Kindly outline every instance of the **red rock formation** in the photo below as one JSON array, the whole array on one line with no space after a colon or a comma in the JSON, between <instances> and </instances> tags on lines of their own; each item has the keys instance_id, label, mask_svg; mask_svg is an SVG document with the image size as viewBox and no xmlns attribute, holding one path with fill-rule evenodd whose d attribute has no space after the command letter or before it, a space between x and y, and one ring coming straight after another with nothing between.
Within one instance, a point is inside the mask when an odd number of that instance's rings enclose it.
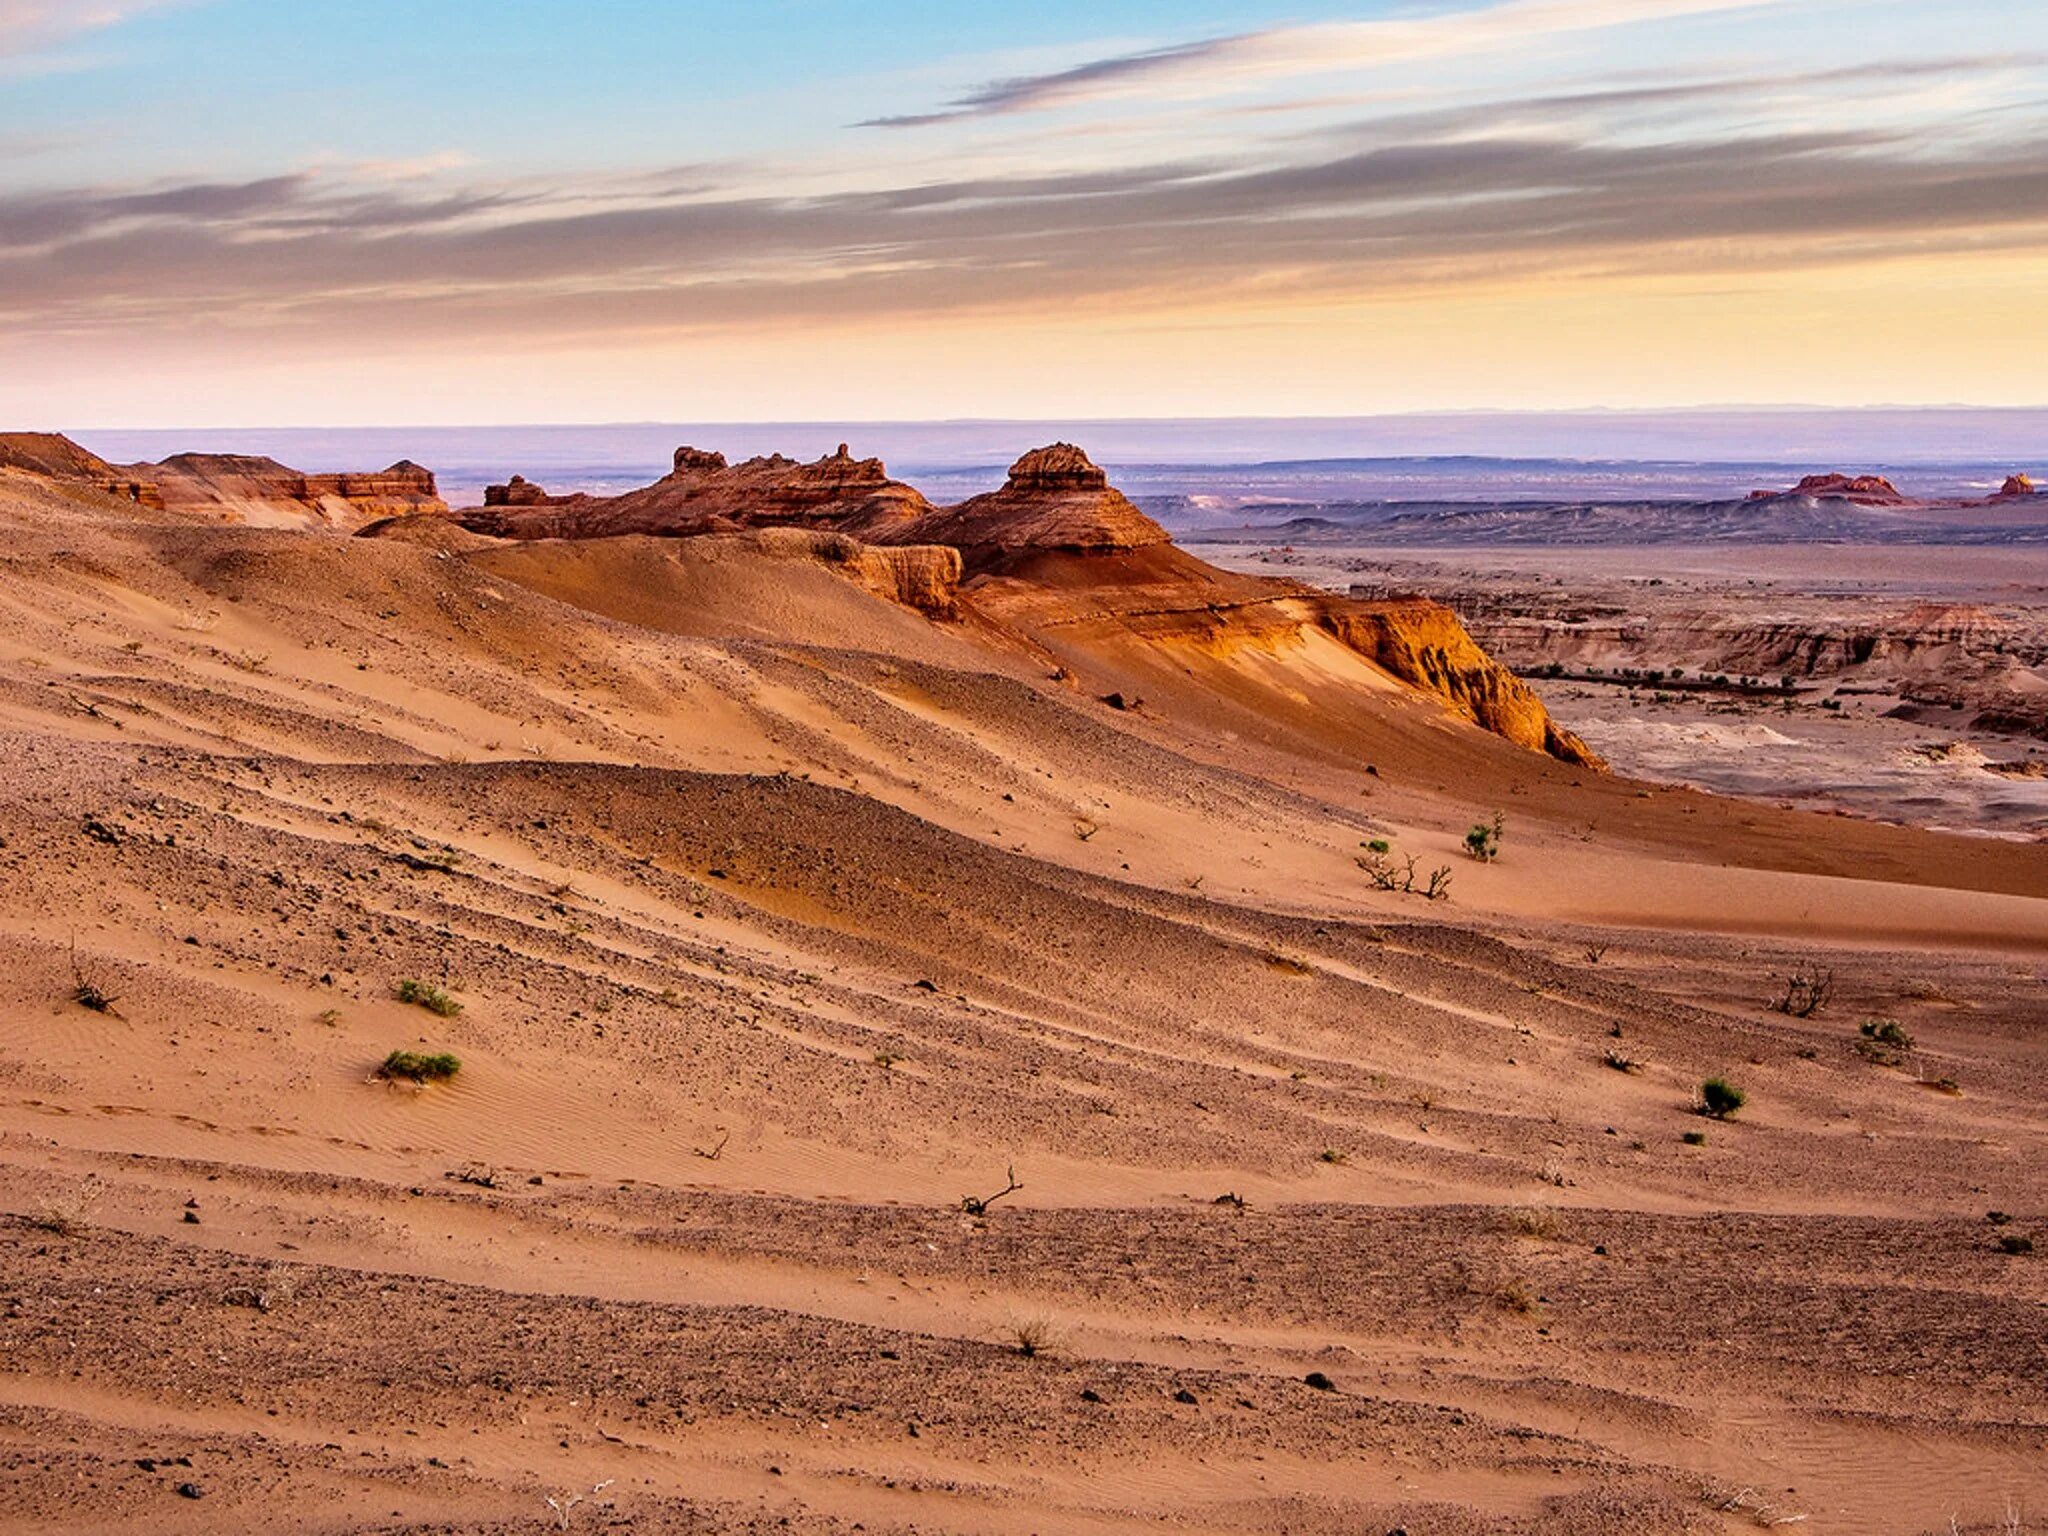
<instances>
[{"instance_id":1,"label":"red rock formation","mask_svg":"<svg viewBox=\"0 0 2048 1536\"><path fill-rule=\"evenodd\" d=\"M875 595L938 618L955 618L963 569L960 553L951 547L923 545L876 547L842 534L787 527L764 529L747 536L761 552L781 558L807 558L832 566Z\"/></svg>"},{"instance_id":2,"label":"red rock formation","mask_svg":"<svg viewBox=\"0 0 2048 1536\"><path fill-rule=\"evenodd\" d=\"M2006 479L1993 500L2005 500L2029 497L2040 494L2037 484L2030 476L2024 473L2015 473Z\"/></svg>"},{"instance_id":3,"label":"red rock formation","mask_svg":"<svg viewBox=\"0 0 2048 1536\"><path fill-rule=\"evenodd\" d=\"M888 535L912 542L948 544L962 550L970 570L990 570L1023 553L1052 550L1095 555L1169 543L1167 531L1107 484L1107 475L1073 444L1058 443L1026 453L1012 466L1003 488L948 508L940 508Z\"/></svg>"},{"instance_id":4,"label":"red rock formation","mask_svg":"<svg viewBox=\"0 0 2048 1536\"><path fill-rule=\"evenodd\" d=\"M277 525L354 527L366 520L445 511L431 471L405 460L381 472L307 475L265 456L187 453L153 464L131 465L122 470L155 506L232 521Z\"/></svg>"},{"instance_id":5,"label":"red rock formation","mask_svg":"<svg viewBox=\"0 0 2048 1536\"><path fill-rule=\"evenodd\" d=\"M153 486L126 473L59 434L37 433L0 433L0 470L12 469L160 509L164 504Z\"/></svg>"},{"instance_id":6,"label":"red rock formation","mask_svg":"<svg viewBox=\"0 0 2048 1536\"><path fill-rule=\"evenodd\" d=\"M1332 599L1321 616L1322 625L1332 634L1397 678L1441 696L1460 714L1510 741L1568 762L1595 768L1606 766L1579 737L1556 723L1534 691L1475 642L1452 610L1425 598L1378 602Z\"/></svg>"},{"instance_id":7,"label":"red rock formation","mask_svg":"<svg viewBox=\"0 0 2048 1536\"><path fill-rule=\"evenodd\" d=\"M611 499L582 496L518 499L488 500L484 509L454 514L467 528L502 538L580 538L633 534L680 536L753 527L801 526L867 537L908 524L931 510L931 504L913 488L889 477L881 459L854 459L843 443L835 454L806 465L778 454L728 465L723 455L683 446L676 451L674 472L652 485Z\"/></svg>"},{"instance_id":8,"label":"red rock formation","mask_svg":"<svg viewBox=\"0 0 2048 1536\"><path fill-rule=\"evenodd\" d=\"M1759 490L1751 492L1748 499L1752 501L1766 501L1801 498L1846 500L1864 505L1907 505L1911 501L1885 478L1873 475L1850 476L1832 472L1805 476L1790 492Z\"/></svg>"},{"instance_id":9,"label":"red rock formation","mask_svg":"<svg viewBox=\"0 0 2048 1536\"><path fill-rule=\"evenodd\" d=\"M486 486L484 498L485 507L524 507L554 504L558 499L549 497L544 488L526 480L523 476L514 474L508 483Z\"/></svg>"},{"instance_id":10,"label":"red rock formation","mask_svg":"<svg viewBox=\"0 0 2048 1536\"><path fill-rule=\"evenodd\" d=\"M51 433L15 432L0 434L0 469L11 469L59 480L87 483L109 483L119 475L114 467L63 435Z\"/></svg>"},{"instance_id":11,"label":"red rock formation","mask_svg":"<svg viewBox=\"0 0 2048 1536\"><path fill-rule=\"evenodd\" d=\"M373 526L365 537L408 537L413 521L455 522L471 532L524 540L719 535L745 543L752 553L822 561L876 594L939 618L970 605L980 620L1026 638L1050 634L1134 637L1157 646L1187 645L1223 657L1247 646L1290 646L1320 631L1394 677L1441 700L1449 710L1519 745L1585 766L1602 766L1581 741L1554 723L1535 694L1475 643L1451 611L1427 601L1363 604L1290 583L1226 573L1172 546L1168 533L1111 486L1104 471L1072 444L1055 443L1019 457L1001 489L949 507L934 507L912 488L889 478L879 459L854 459L846 449L807 465L776 454L731 465L718 453L679 447L671 474L653 485L615 498L551 497L519 478L489 490L485 508Z\"/></svg>"}]
</instances>

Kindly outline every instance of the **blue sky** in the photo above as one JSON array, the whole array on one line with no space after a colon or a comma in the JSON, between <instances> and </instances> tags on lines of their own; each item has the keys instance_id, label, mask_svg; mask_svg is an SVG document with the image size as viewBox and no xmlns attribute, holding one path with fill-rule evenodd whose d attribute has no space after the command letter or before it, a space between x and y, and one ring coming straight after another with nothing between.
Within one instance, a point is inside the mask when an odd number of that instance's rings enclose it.
<instances>
[{"instance_id":1,"label":"blue sky","mask_svg":"<svg viewBox=\"0 0 2048 1536\"><path fill-rule=\"evenodd\" d=\"M673 416L1171 415L1758 401L2033 403L2048 289L2048 6L2021 0L1479 0L1415 4L1081 3L654 4L644 0L0 0L0 412L22 424L640 419Z\"/></svg>"}]
</instances>

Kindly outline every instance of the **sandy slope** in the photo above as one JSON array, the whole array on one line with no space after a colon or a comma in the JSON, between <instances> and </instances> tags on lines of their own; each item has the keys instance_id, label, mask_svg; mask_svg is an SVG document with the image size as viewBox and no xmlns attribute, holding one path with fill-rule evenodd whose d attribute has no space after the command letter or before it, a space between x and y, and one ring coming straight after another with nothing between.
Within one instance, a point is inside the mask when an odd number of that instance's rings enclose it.
<instances>
[{"instance_id":1,"label":"sandy slope","mask_svg":"<svg viewBox=\"0 0 2048 1536\"><path fill-rule=\"evenodd\" d=\"M1149 634L1118 625L934 623L821 566L651 546L426 546L142 519L8 477L0 610L0 1477L0 1529L488 1532L567 1529L661 1531L1719 1532L1798 1514L1817 1533L1989 1530L2013 1502L2048 1514L2048 1259L2004 1254L1999 1237L2048 1237L2048 847L1942 837L1610 780L1507 746L1313 636ZM1355 860L1373 837L1454 869L1450 902L1372 891ZM370 1075L396 1045L458 1052L453 1083L401 1088ZM1804 1021L1762 1006L1782 976L1832 965L1834 1002ZM1725 1126L1689 1112L1694 1086L1718 1072L1749 1089L1750 1107ZM1857 1021L1884 1015L1916 1037L1894 1066L1859 1053ZM1506 854L1483 866L1452 851L1470 821L1504 810ZM395 999L403 978L445 985L463 1009L445 1019ZM73 1000L81 974L116 999L106 1014Z\"/></svg>"}]
</instances>

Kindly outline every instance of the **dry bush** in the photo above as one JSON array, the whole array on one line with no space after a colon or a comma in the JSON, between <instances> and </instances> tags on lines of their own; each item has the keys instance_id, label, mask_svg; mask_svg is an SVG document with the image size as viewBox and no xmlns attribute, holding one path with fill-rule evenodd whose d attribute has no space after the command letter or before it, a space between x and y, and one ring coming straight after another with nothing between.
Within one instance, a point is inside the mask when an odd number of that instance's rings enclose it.
<instances>
[{"instance_id":1,"label":"dry bush","mask_svg":"<svg viewBox=\"0 0 2048 1536\"><path fill-rule=\"evenodd\" d=\"M1832 999L1835 986L1835 974L1833 969L1817 967L1800 968L1787 977L1769 1004L1773 1010L1798 1018L1810 1018L1823 1011Z\"/></svg>"},{"instance_id":2,"label":"dry bush","mask_svg":"<svg viewBox=\"0 0 2048 1536\"><path fill-rule=\"evenodd\" d=\"M1064 1346L1065 1334L1052 1319L1042 1313L1012 1316L1002 1331L1002 1336L1023 1358L1034 1358L1056 1352Z\"/></svg>"},{"instance_id":3,"label":"dry bush","mask_svg":"<svg viewBox=\"0 0 2048 1536\"><path fill-rule=\"evenodd\" d=\"M1533 1315L1539 1310L1540 1300L1536 1291L1527 1281L1519 1277L1512 1277L1503 1283L1495 1292L1495 1302L1504 1309L1522 1315Z\"/></svg>"},{"instance_id":4,"label":"dry bush","mask_svg":"<svg viewBox=\"0 0 2048 1536\"><path fill-rule=\"evenodd\" d=\"M104 1191L96 1179L88 1178L75 1188L41 1203L27 1217L29 1224L38 1230L59 1236L72 1236L88 1227L91 1217Z\"/></svg>"}]
</instances>

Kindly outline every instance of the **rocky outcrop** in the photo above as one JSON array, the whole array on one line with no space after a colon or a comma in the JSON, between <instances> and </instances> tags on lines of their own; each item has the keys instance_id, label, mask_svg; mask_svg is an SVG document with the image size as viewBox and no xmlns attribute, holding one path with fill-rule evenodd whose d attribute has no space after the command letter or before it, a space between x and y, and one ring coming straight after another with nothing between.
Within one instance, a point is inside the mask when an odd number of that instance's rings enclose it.
<instances>
[{"instance_id":1,"label":"rocky outcrop","mask_svg":"<svg viewBox=\"0 0 2048 1536\"><path fill-rule=\"evenodd\" d=\"M1075 445L1058 443L1023 454L1012 466L1002 489L938 510L890 534L914 542L948 544L961 550L970 571L996 569L1020 554L1043 551L1090 554L1122 552L1170 542L1168 532L1109 485L1106 474Z\"/></svg>"},{"instance_id":2,"label":"rocky outcrop","mask_svg":"<svg viewBox=\"0 0 2048 1536\"><path fill-rule=\"evenodd\" d=\"M555 499L549 497L543 488L516 474L506 483L487 486L484 495L484 507L532 507L552 504Z\"/></svg>"},{"instance_id":3,"label":"rocky outcrop","mask_svg":"<svg viewBox=\"0 0 2048 1536\"><path fill-rule=\"evenodd\" d=\"M63 435L48 433L0 433L0 470L14 470L159 509L164 505L155 487L106 462Z\"/></svg>"},{"instance_id":4,"label":"rocky outcrop","mask_svg":"<svg viewBox=\"0 0 2048 1536\"><path fill-rule=\"evenodd\" d=\"M126 479L109 486L119 494L125 485L134 489L134 498L176 513L257 525L353 528L369 520L446 511L431 471L405 460L383 471L308 475L264 456L187 453L160 462L125 466L116 473Z\"/></svg>"},{"instance_id":5,"label":"rocky outcrop","mask_svg":"<svg viewBox=\"0 0 2048 1536\"><path fill-rule=\"evenodd\" d=\"M1805 476L1789 491L1757 490L1750 493L1750 501L1772 501L1784 499L1841 500L1869 506L1908 506L1912 502L1886 479L1875 475L1852 476L1832 472Z\"/></svg>"},{"instance_id":6,"label":"rocky outcrop","mask_svg":"<svg viewBox=\"0 0 2048 1536\"><path fill-rule=\"evenodd\" d=\"M614 497L550 497L522 480L506 484L502 496L487 495L485 508L454 514L465 528L503 538L582 538L638 534L672 537L778 526L808 527L868 539L882 532L899 530L933 510L930 503L912 487L891 478L878 458L855 459L843 443L836 453L805 464L778 454L729 465L722 454L686 447L676 450L673 473L652 485Z\"/></svg>"},{"instance_id":7,"label":"rocky outcrop","mask_svg":"<svg viewBox=\"0 0 2048 1536\"><path fill-rule=\"evenodd\" d=\"M1056 443L1027 452L1012 465L1002 488L949 507L935 507L913 488L889 477L880 459L854 459L847 447L807 465L777 454L731 464L717 451L678 447L670 475L619 497L552 496L519 476L488 490L485 505L427 521L520 541L652 537L701 539L706 556L719 549L822 562L876 595L936 618L953 618L966 605L981 622L1040 643L1051 633L1119 635L1157 646L1189 645L1222 658L1248 646L1285 647L1320 629L1389 674L1439 699L1450 711L1515 743L1578 765L1601 766L1580 740L1554 723L1536 695L1481 650L1449 611L1430 603L1360 604L1285 582L1227 574L1173 547L1167 532L1110 485L1107 474L1074 444ZM363 530L370 537L410 537L404 522Z\"/></svg>"},{"instance_id":8,"label":"rocky outcrop","mask_svg":"<svg viewBox=\"0 0 2048 1536\"><path fill-rule=\"evenodd\" d=\"M0 469L9 469L70 482L91 483L112 481L118 473L113 466L61 434L28 432L0 433Z\"/></svg>"},{"instance_id":9,"label":"rocky outcrop","mask_svg":"<svg viewBox=\"0 0 2048 1536\"><path fill-rule=\"evenodd\" d=\"M2009 500L2030 497L2041 493L2037 484L2027 473L2016 473L2006 478L1993 500Z\"/></svg>"},{"instance_id":10,"label":"rocky outcrop","mask_svg":"<svg viewBox=\"0 0 2048 1536\"><path fill-rule=\"evenodd\" d=\"M1536 693L1474 641L1451 610L1425 598L1372 603L1332 599L1322 615L1322 625L1346 645L1404 682L1438 695L1463 717L1517 744L1569 762L1597 769L1605 765L1578 737L1555 722Z\"/></svg>"}]
</instances>

